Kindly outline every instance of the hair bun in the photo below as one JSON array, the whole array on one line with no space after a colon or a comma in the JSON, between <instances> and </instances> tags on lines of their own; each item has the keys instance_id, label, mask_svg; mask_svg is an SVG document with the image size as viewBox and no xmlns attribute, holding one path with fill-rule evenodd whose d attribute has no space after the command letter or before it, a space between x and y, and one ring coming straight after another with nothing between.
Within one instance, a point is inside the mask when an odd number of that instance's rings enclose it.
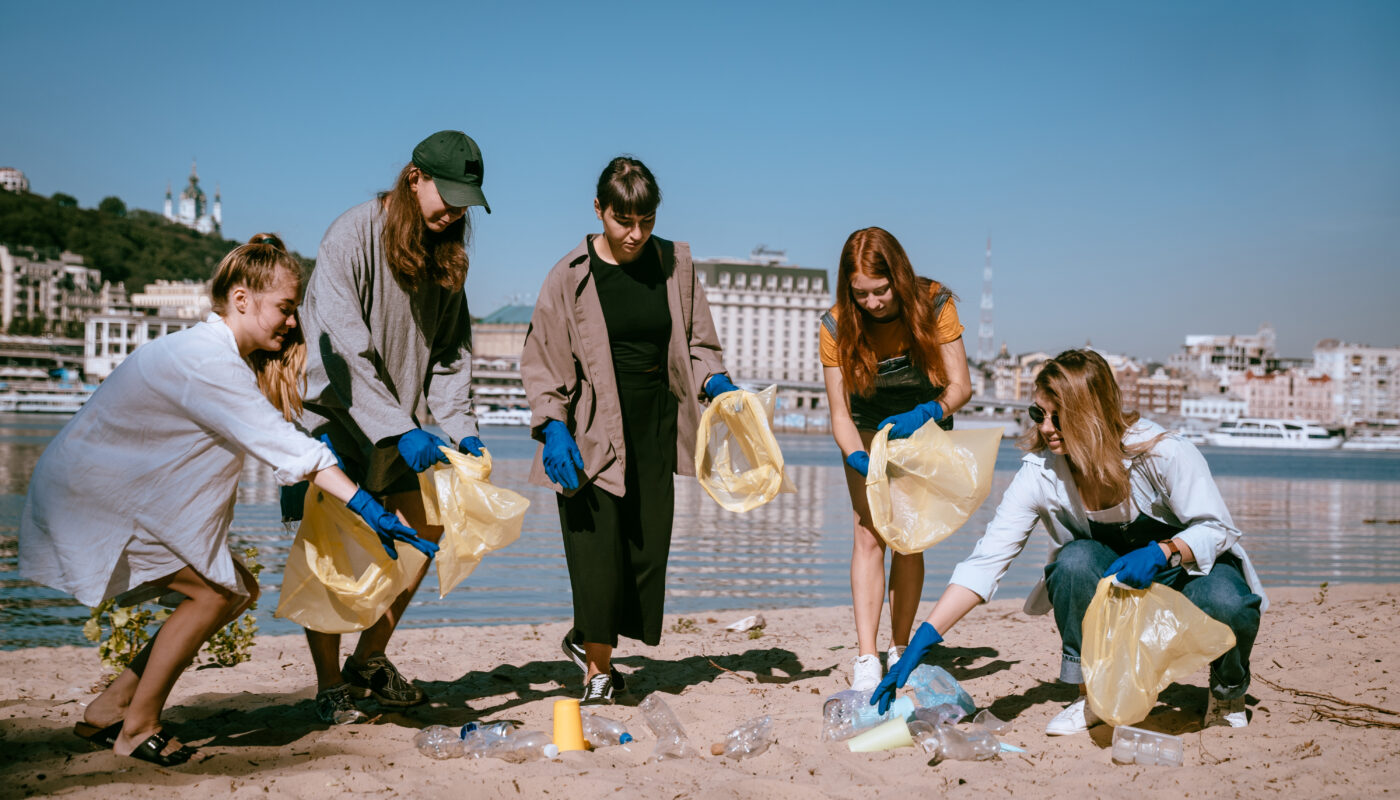
<instances>
[{"instance_id":1,"label":"hair bun","mask_svg":"<svg viewBox=\"0 0 1400 800\"><path fill-rule=\"evenodd\" d=\"M247 244L258 244L269 245L282 252L286 252L286 247L282 240L276 234L268 233L257 233L248 240Z\"/></svg>"}]
</instances>

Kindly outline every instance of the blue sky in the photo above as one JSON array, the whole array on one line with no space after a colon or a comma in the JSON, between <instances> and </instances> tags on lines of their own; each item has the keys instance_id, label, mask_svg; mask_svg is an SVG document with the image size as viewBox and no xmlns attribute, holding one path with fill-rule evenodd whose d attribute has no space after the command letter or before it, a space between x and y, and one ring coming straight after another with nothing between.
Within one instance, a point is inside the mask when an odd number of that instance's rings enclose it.
<instances>
[{"instance_id":1,"label":"blue sky","mask_svg":"<svg viewBox=\"0 0 1400 800\"><path fill-rule=\"evenodd\" d=\"M196 156L203 185L221 187L228 237L275 229L308 256L333 218L387 186L421 137L445 127L467 130L483 147L491 215L477 213L468 293L476 314L533 295L549 267L596 225L590 204L597 173L612 156L629 151L653 167L665 195L656 233L692 243L697 256L743 256L758 243L787 250L792 263L832 269L851 230L877 224L899 236L921 273L942 280L960 294L969 352L975 351L984 244L993 237L997 340L1016 352L1081 345L1163 359L1190 333L1250 333L1272 321L1285 355L1307 355L1322 337L1400 346L1400 4L1389 2L1120 2L583 4L579 3L241 4L66 2L8 3L0 13L6 44L0 51L0 164L23 168L37 193L67 192L87 208L113 194L135 207L159 210L168 181L179 190Z\"/></svg>"}]
</instances>

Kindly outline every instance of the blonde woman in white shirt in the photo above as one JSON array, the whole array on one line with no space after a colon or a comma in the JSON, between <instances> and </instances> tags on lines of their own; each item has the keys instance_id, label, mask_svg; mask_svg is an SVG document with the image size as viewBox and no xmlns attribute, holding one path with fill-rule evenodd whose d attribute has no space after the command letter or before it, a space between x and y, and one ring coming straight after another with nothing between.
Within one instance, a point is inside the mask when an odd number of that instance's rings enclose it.
<instances>
[{"instance_id":1,"label":"blonde woman in white shirt","mask_svg":"<svg viewBox=\"0 0 1400 800\"><path fill-rule=\"evenodd\" d=\"M1110 575L1137 589L1157 581L1180 591L1204 612L1232 627L1237 645L1211 664L1209 697L1203 724L1247 725L1245 697L1250 681L1249 657L1267 598L1203 456L1194 446L1133 412L1123 413L1120 392L1107 361L1091 350L1069 350L1046 362L1035 381L1030 417L1036 425L1020 444L1029 451L972 554L956 567L947 588L901 658L877 688L871 703L886 706L919 662L970 610L992 598L1011 561L1021 553L1038 521L1052 540L1044 577L1025 603L1026 613L1043 614L1053 609L1062 642L1060 681L1079 685L1080 697L1048 721L1047 735L1079 734L1100 722L1085 702L1080 656L1083 617L1099 580Z\"/></svg>"},{"instance_id":2,"label":"blonde woman in white shirt","mask_svg":"<svg viewBox=\"0 0 1400 800\"><path fill-rule=\"evenodd\" d=\"M195 751L162 732L160 714L176 679L211 635L244 611L259 593L251 573L233 558L226 544L240 475L247 455L272 467L277 481L287 484L307 478L357 511L393 553L393 541L404 541L431 554L436 546L422 541L345 476L328 446L301 433L290 421L299 410L305 347L295 318L302 287L301 267L275 236L260 234L222 259L210 284L214 312L204 323L140 346L120 365L48 446L32 474L19 532L19 563L24 577L72 594L89 607L120 595L127 602L173 592L184 597L144 650L88 708L74 733L94 743L166 767L186 762Z\"/></svg>"}]
</instances>

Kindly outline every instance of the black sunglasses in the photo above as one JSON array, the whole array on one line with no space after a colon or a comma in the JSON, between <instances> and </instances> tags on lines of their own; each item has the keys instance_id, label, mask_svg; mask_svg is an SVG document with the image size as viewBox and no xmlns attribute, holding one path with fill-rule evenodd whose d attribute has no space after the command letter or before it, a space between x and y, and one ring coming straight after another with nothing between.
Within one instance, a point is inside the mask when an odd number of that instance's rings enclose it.
<instances>
[{"instance_id":1,"label":"black sunglasses","mask_svg":"<svg viewBox=\"0 0 1400 800\"><path fill-rule=\"evenodd\" d=\"M1037 425L1042 424L1046 417L1046 411L1036 404L1032 404L1027 409L1029 418ZM1056 431L1061 431L1061 426L1057 411L1056 413L1050 415L1051 422Z\"/></svg>"}]
</instances>

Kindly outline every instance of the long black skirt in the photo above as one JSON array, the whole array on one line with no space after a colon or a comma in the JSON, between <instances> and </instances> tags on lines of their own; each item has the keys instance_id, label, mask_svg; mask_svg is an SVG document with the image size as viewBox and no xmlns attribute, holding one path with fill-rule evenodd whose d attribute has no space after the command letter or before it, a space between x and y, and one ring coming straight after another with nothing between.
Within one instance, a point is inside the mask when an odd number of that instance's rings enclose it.
<instances>
[{"instance_id":1,"label":"long black skirt","mask_svg":"<svg viewBox=\"0 0 1400 800\"><path fill-rule=\"evenodd\" d=\"M618 373L618 379L624 425L626 455L625 492L620 498L589 483L572 496L557 495L565 554L570 577L577 641L617 646L620 635L654 646L660 642L665 596L665 581L674 514L674 475L677 462L677 404L661 369L653 373Z\"/></svg>"}]
</instances>

